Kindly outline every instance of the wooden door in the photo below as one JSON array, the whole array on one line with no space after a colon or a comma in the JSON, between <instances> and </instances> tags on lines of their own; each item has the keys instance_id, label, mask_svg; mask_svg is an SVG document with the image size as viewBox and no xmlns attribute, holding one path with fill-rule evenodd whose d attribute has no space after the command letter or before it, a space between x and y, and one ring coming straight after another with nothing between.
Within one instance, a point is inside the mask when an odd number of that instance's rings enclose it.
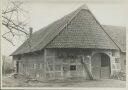
<instances>
[{"instance_id":1,"label":"wooden door","mask_svg":"<svg viewBox=\"0 0 128 90\"><path fill-rule=\"evenodd\" d=\"M94 56L93 54L92 61L92 74L94 79L100 79L100 74L101 76L100 72L101 74L101 69L100 71L101 67L101 55L99 54L95 54Z\"/></svg>"},{"instance_id":2,"label":"wooden door","mask_svg":"<svg viewBox=\"0 0 128 90\"><path fill-rule=\"evenodd\" d=\"M106 67L101 67L101 78L104 79L108 79L110 76L110 69L107 65Z\"/></svg>"}]
</instances>

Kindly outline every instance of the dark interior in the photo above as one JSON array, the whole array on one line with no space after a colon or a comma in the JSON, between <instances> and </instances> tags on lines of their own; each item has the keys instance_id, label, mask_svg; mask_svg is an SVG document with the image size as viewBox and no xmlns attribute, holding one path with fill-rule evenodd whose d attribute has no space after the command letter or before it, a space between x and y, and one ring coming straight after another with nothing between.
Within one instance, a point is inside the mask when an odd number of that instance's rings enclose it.
<instances>
[{"instance_id":1,"label":"dark interior","mask_svg":"<svg viewBox=\"0 0 128 90\"><path fill-rule=\"evenodd\" d=\"M110 65L110 61L108 56L104 54L101 54L101 67L105 67Z\"/></svg>"}]
</instances>

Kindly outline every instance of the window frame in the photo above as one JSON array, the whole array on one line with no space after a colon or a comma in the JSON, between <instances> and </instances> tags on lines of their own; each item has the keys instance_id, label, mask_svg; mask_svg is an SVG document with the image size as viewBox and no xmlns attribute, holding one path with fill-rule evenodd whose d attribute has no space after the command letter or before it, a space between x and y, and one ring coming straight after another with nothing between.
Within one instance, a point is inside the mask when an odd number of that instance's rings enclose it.
<instances>
[{"instance_id":1,"label":"window frame","mask_svg":"<svg viewBox=\"0 0 128 90\"><path fill-rule=\"evenodd\" d=\"M70 65L70 71L77 71L77 65Z\"/></svg>"}]
</instances>

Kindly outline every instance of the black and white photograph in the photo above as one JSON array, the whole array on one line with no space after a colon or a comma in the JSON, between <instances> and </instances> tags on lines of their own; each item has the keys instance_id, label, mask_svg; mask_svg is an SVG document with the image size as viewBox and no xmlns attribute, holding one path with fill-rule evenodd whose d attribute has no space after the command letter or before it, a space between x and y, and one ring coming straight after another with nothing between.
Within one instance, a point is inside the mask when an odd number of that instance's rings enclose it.
<instances>
[{"instance_id":1,"label":"black and white photograph","mask_svg":"<svg viewBox=\"0 0 128 90\"><path fill-rule=\"evenodd\" d=\"M26 89L24 88L30 89L39 88L37 89L50 88L50 89L57 88L93 88L126 88L127 67L126 52L126 40L128 25L128 4L127 0L1 0L1 64L1 88L4 89Z\"/></svg>"}]
</instances>

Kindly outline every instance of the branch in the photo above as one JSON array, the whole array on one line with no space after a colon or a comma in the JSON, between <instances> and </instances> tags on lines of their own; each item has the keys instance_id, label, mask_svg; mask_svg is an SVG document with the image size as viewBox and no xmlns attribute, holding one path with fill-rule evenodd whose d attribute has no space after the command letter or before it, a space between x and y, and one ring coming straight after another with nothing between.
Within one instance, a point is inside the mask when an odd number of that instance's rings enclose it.
<instances>
[{"instance_id":1,"label":"branch","mask_svg":"<svg viewBox=\"0 0 128 90\"><path fill-rule=\"evenodd\" d=\"M29 34L24 31L14 26L10 26L3 22L2 23L3 25L7 27L10 27L18 31L20 31L25 34L27 35Z\"/></svg>"},{"instance_id":2,"label":"branch","mask_svg":"<svg viewBox=\"0 0 128 90\"><path fill-rule=\"evenodd\" d=\"M11 33L13 37L15 36L11 28L7 26L5 27L8 28Z\"/></svg>"},{"instance_id":3,"label":"branch","mask_svg":"<svg viewBox=\"0 0 128 90\"><path fill-rule=\"evenodd\" d=\"M24 14L22 13L27 11L23 11L25 10L21 8L21 5L24 3L21 1L11 1L9 2L8 3L7 8L4 10L2 10L2 16L3 20L2 21L2 25L4 25L8 30L9 31L1 36L8 41L14 46L14 43L12 39L16 36L20 35L20 34L24 35L29 36L29 33L27 31L27 25L26 27L27 23L26 23L22 20L18 20L20 19L19 16L21 17L21 14ZM9 36L8 38L8 33L11 34L11 39ZM15 15L16 13L16 17Z\"/></svg>"},{"instance_id":4,"label":"branch","mask_svg":"<svg viewBox=\"0 0 128 90\"><path fill-rule=\"evenodd\" d=\"M2 14L6 14L17 10L13 9L8 11L3 11Z\"/></svg>"},{"instance_id":5,"label":"branch","mask_svg":"<svg viewBox=\"0 0 128 90\"><path fill-rule=\"evenodd\" d=\"M17 5L16 2L12 2L12 3L16 9L20 9L18 10L17 11L21 10L20 11L28 13L26 12L29 12L19 7L23 4L23 2L19 2Z\"/></svg>"},{"instance_id":6,"label":"branch","mask_svg":"<svg viewBox=\"0 0 128 90\"><path fill-rule=\"evenodd\" d=\"M10 32L6 32L6 33L1 36L8 41L14 46L15 46L13 42L3 35L5 35Z\"/></svg>"}]
</instances>

